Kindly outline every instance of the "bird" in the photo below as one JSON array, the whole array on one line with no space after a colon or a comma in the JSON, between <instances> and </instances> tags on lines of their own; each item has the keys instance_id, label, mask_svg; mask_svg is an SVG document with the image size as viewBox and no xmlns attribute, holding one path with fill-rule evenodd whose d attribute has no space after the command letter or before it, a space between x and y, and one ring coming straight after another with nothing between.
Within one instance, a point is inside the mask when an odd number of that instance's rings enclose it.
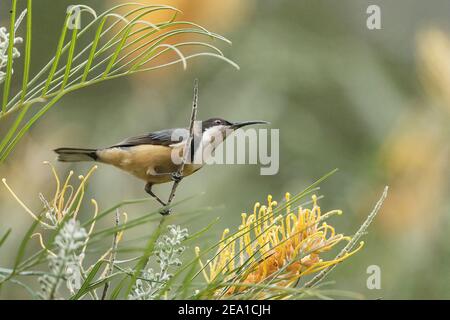
<instances>
[{"instance_id":1,"label":"bird","mask_svg":"<svg viewBox=\"0 0 450 320\"><path fill-rule=\"evenodd\" d=\"M167 129L151 132L128 138L109 147L93 149L89 148L80 148L62 147L53 150L57 155L57 160L63 162L76 162L93 161L111 165L145 181L145 191L163 206L168 205L151 190L154 185L177 181L196 172L204 166L204 161L193 161L200 151L208 148L212 152L234 131L245 126L259 124L267 124L269 122L258 120L235 122L228 121L221 118L213 118L198 122L202 126L194 126L193 137L190 148L186 149L191 159L184 164L182 177L177 175L180 164L174 162L173 153L182 156L189 137L189 130L185 128L177 128Z\"/></svg>"}]
</instances>

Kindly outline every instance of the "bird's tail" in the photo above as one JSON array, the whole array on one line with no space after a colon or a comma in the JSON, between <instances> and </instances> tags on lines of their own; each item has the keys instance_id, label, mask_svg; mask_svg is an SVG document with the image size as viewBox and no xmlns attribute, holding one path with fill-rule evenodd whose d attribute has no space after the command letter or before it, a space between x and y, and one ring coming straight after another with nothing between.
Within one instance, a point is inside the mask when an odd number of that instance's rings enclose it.
<instances>
[{"instance_id":1,"label":"bird's tail","mask_svg":"<svg viewBox=\"0 0 450 320\"><path fill-rule=\"evenodd\" d=\"M95 149L91 149L69 148L59 148L54 150L58 155L58 161L67 162L71 162L92 161L96 161L98 157L97 154L97 150Z\"/></svg>"}]
</instances>

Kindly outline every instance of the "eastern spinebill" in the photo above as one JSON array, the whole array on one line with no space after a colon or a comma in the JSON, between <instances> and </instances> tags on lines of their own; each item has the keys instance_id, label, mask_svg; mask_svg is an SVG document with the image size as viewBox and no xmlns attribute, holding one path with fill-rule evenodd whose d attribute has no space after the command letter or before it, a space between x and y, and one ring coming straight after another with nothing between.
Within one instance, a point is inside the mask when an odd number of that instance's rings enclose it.
<instances>
[{"instance_id":1,"label":"eastern spinebill","mask_svg":"<svg viewBox=\"0 0 450 320\"><path fill-rule=\"evenodd\" d=\"M175 164L172 157L173 153L182 154L188 140L174 133L189 130L180 128L162 130L128 138L121 142L110 147L96 149L74 148L59 148L54 150L58 155L58 160L64 162L96 161L112 165L129 173L146 182L145 191L164 206L168 205L153 193L151 186L181 179L176 174L180 164ZM201 128L194 131L194 137L190 148L191 161L197 155L194 142L197 137L202 147L197 150L208 148L213 151L234 131L247 125L260 124L267 124L267 121L254 121L232 122L219 118L213 118L201 122ZM183 177L189 176L203 167L204 162L187 161L184 166ZM218 135L222 139L217 139Z\"/></svg>"}]
</instances>

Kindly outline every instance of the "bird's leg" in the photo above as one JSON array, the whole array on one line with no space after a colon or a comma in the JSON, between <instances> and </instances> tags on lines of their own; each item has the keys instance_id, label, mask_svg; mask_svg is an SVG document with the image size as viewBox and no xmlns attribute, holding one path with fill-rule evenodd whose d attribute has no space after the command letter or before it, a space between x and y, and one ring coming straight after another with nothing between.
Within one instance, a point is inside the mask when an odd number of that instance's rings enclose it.
<instances>
[{"instance_id":1,"label":"bird's leg","mask_svg":"<svg viewBox=\"0 0 450 320\"><path fill-rule=\"evenodd\" d=\"M145 186L145 191L162 205L165 207L167 206L167 203L166 203L159 198L154 192L153 194L152 188L153 184L149 183L148 182ZM163 215L167 215L170 213L170 209L164 208L159 212Z\"/></svg>"},{"instance_id":2,"label":"bird's leg","mask_svg":"<svg viewBox=\"0 0 450 320\"><path fill-rule=\"evenodd\" d=\"M146 190L148 194L149 194L153 197L164 206L166 207L170 205L174 197L176 188L183 178L182 174L179 173L179 170L178 170L174 172L163 173L159 172L153 172L152 175L157 176L169 176L174 183L171 193L170 193L168 201L165 203L151 191L152 184L148 183L146 186ZM160 213L163 215L167 215L171 213L171 210L167 208L163 208Z\"/></svg>"},{"instance_id":3,"label":"bird's leg","mask_svg":"<svg viewBox=\"0 0 450 320\"><path fill-rule=\"evenodd\" d=\"M172 181L179 183L183 178L183 176L177 171L172 173L171 172L171 177Z\"/></svg>"},{"instance_id":4,"label":"bird's leg","mask_svg":"<svg viewBox=\"0 0 450 320\"><path fill-rule=\"evenodd\" d=\"M158 176L170 176L171 180L175 182L180 182L183 178L183 176L177 171L173 172L163 173L154 173L151 175Z\"/></svg>"},{"instance_id":5,"label":"bird's leg","mask_svg":"<svg viewBox=\"0 0 450 320\"><path fill-rule=\"evenodd\" d=\"M145 186L145 191L151 196L157 200L161 205L166 206L167 204L160 199L157 195L153 193L152 188L153 184L149 183L148 182Z\"/></svg>"}]
</instances>

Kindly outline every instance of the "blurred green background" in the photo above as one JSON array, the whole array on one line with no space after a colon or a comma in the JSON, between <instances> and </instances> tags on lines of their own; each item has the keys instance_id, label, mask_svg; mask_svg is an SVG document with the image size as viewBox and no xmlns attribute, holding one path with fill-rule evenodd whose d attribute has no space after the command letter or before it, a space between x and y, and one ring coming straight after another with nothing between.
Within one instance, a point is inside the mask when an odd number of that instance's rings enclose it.
<instances>
[{"instance_id":1,"label":"blurred green background","mask_svg":"<svg viewBox=\"0 0 450 320\"><path fill-rule=\"evenodd\" d=\"M181 65L99 85L66 96L34 127L0 169L0 173L32 209L40 207L39 192L50 196L54 189L54 181L42 160L56 161L52 149L62 146L97 147L110 145L126 137L163 128L187 126L191 105L193 79L200 78L199 119L217 116L232 120L264 119L271 122L271 127L280 129L280 170L276 176L261 176L256 165L224 165L208 166L182 183L177 195L177 200L199 195L175 208L180 214L172 217L175 224L182 212L211 206L210 213L183 224L193 233L217 217L222 217L205 241L214 243L225 228L235 229L240 223L240 213L251 210L255 201L264 202L268 193L280 200L286 191L297 193L334 168L341 169L321 185L320 193L326 197L319 202L324 211L340 207L345 214L330 221L341 233L352 234L372 208L385 185L390 185L389 197L366 238L366 245L362 251L336 268L329 279L337 281L333 288L361 293L366 298L450 298L449 186L450 62L449 22L450 2L444 0L429 2L418 0L376 1L201 0L167 1L139 0L144 3L170 4L184 11L182 19L194 21L233 40L232 47L221 46L227 55L241 66L240 72L220 61L209 58L195 59L184 72ZM32 71L36 72L53 56L66 9L73 1L40 0L35 2ZM95 198L103 210L122 200L146 197L143 183L111 167L101 165L89 183L87 198ZM32 221L2 186L0 190L0 233L12 226L14 232L2 249L0 265L10 266L22 235ZM382 30L370 30L366 28L367 6L377 3L381 9ZM368 290L366 268L371 265L380 265L382 278L381 290ZM86 173L91 164L58 164L58 171L63 176L72 168L77 174ZM129 207L127 213L134 217L156 209L156 202ZM89 5L100 12L120 2L116 0L77 1ZM0 298L27 298L22 288L10 287L0 293ZM2 0L0 8L1 25L6 25L9 1ZM171 186L155 187L159 195L168 195ZM124 240L131 240L140 236L139 231L127 233ZM103 227L112 225L113 219L103 222ZM93 210L86 206L85 217Z\"/></svg>"}]
</instances>

